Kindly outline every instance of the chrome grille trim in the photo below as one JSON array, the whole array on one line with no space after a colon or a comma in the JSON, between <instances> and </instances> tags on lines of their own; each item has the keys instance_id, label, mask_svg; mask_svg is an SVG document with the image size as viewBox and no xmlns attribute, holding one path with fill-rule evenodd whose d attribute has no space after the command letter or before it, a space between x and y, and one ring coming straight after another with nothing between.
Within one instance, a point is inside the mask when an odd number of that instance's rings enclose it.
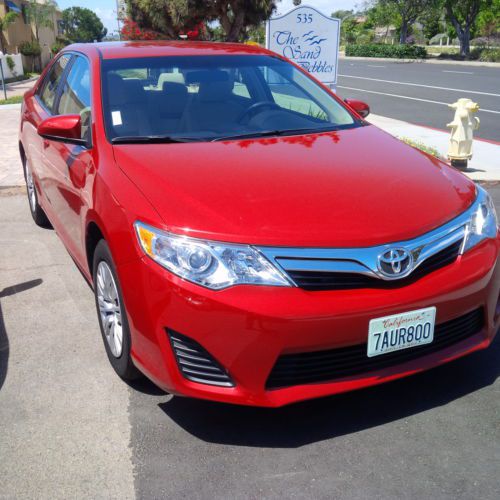
<instances>
[{"instance_id":1,"label":"chrome grille trim","mask_svg":"<svg viewBox=\"0 0 500 500\"><path fill-rule=\"evenodd\" d=\"M465 241L469 223L472 215L482 201L478 197L473 204L464 212L444 225L437 228L414 239L369 247L333 248L268 247L264 246L256 247L261 253L287 275L294 285L299 286L290 277L288 271L297 271L335 273L350 273L363 275L387 281L396 281L409 276L424 262L441 251L460 241ZM381 273L378 267L379 257L382 253L394 247L401 247L411 252L413 259L413 266L404 274L395 277L387 276ZM463 244L458 253L462 254Z\"/></svg>"}]
</instances>

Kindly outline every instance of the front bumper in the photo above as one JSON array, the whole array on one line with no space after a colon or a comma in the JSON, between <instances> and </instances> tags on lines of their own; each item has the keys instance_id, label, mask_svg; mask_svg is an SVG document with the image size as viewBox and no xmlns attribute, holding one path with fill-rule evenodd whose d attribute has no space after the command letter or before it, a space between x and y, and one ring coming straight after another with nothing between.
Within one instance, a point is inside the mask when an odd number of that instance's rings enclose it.
<instances>
[{"instance_id":1,"label":"front bumper","mask_svg":"<svg viewBox=\"0 0 500 500\"><path fill-rule=\"evenodd\" d=\"M238 404L275 407L299 401L371 386L419 372L489 346L499 325L500 317L499 297L500 277L497 258L500 242L498 238L486 241L458 258L456 262L432 273L409 285L393 289L371 289L309 292L302 289L259 286L237 286L219 291L212 291L185 281L171 274L147 257L122 265L118 269L132 333L132 356L138 367L160 387L171 393ZM479 308L483 308L485 327L475 335L441 350L395 366L330 381L266 390L266 381L279 356L283 354L327 350L366 343L368 326L371 319L430 306L437 307L436 324L440 324ZM189 381L180 373L167 332L167 328L197 341L226 369L235 383L235 387L222 387Z\"/></svg>"}]
</instances>

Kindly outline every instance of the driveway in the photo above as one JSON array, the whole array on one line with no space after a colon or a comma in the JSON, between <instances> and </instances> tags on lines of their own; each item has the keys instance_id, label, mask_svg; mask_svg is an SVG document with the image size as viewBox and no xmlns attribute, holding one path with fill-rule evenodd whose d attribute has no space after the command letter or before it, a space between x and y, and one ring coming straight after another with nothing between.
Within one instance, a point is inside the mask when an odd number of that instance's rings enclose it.
<instances>
[{"instance_id":1,"label":"driveway","mask_svg":"<svg viewBox=\"0 0 500 500\"><path fill-rule=\"evenodd\" d=\"M116 377L107 362L96 319L92 293L53 231L37 228L31 220L24 195L4 196L0 196L0 498L9 498L257 498L404 498L500 499L500 401L499 397L500 337L489 350L422 374L378 387L275 410L253 409L191 400L164 394L146 380L130 388ZM500 208L500 188L491 188Z\"/></svg>"}]
</instances>

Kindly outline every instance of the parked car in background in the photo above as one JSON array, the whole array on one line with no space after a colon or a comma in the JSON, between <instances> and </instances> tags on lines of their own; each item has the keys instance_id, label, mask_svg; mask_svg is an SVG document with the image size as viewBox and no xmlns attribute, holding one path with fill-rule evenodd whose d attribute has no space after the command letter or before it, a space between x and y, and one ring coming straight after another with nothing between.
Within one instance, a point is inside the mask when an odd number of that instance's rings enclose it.
<instances>
[{"instance_id":1,"label":"parked car in background","mask_svg":"<svg viewBox=\"0 0 500 500\"><path fill-rule=\"evenodd\" d=\"M246 45L179 42L145 42L78 45L69 46L58 55L23 101L19 146L26 178L30 210L37 225L53 226L95 293L96 307L107 356L118 375L127 381L143 373L163 389L176 394L246 405L276 406L383 383L445 363L490 345L499 324L498 228L494 206L486 191L446 164L399 141L365 121L369 106L358 101L344 102L299 67L264 49Z\"/></svg>"}]
</instances>

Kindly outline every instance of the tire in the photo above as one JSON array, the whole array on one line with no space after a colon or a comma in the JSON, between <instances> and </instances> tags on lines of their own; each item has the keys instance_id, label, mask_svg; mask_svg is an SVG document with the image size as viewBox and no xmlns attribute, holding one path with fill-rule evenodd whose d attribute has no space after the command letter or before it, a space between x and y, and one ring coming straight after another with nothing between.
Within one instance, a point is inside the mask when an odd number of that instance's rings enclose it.
<instances>
[{"instance_id":1,"label":"tire","mask_svg":"<svg viewBox=\"0 0 500 500\"><path fill-rule=\"evenodd\" d=\"M101 239L95 250L93 260L93 275L94 291L97 314L102 337L108 358L115 372L125 381L131 381L143 376L134 365L131 358L131 336L122 294L115 267L109 248L105 240Z\"/></svg>"},{"instance_id":2,"label":"tire","mask_svg":"<svg viewBox=\"0 0 500 500\"><path fill-rule=\"evenodd\" d=\"M28 201L31 215L36 225L45 228L53 228L45 213L41 207L38 202L38 197L32 173L29 163L25 160L23 166L27 191Z\"/></svg>"}]
</instances>

